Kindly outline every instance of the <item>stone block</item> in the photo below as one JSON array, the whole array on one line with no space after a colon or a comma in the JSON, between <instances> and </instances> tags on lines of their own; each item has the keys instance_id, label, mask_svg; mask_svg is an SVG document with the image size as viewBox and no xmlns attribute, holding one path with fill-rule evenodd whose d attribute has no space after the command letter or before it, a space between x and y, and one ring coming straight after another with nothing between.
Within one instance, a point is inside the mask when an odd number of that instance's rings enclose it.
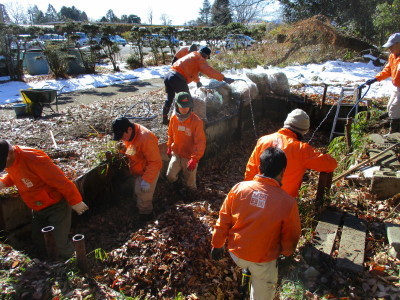
<instances>
[{"instance_id":1,"label":"stone block","mask_svg":"<svg viewBox=\"0 0 400 300\"><path fill-rule=\"evenodd\" d=\"M386 230L389 243L390 247L389 252L392 256L398 258L396 259L400 259L400 225L398 224L389 223L385 223Z\"/></svg>"},{"instance_id":2,"label":"stone block","mask_svg":"<svg viewBox=\"0 0 400 300\"><path fill-rule=\"evenodd\" d=\"M32 216L31 211L25 204L20 197L16 196L12 196L8 197L1 197L0 206L0 229L9 231L29 223L31 223Z\"/></svg>"},{"instance_id":3,"label":"stone block","mask_svg":"<svg viewBox=\"0 0 400 300\"><path fill-rule=\"evenodd\" d=\"M374 164L386 167L393 169L398 170L400 169L400 163L397 158L396 153L392 150L390 150L385 153L381 155L376 159L374 160ZM383 150L377 149L371 149L369 150L368 150L370 157L371 157L381 152Z\"/></svg>"},{"instance_id":4,"label":"stone block","mask_svg":"<svg viewBox=\"0 0 400 300\"><path fill-rule=\"evenodd\" d=\"M342 217L342 213L338 212L330 211L325 211L321 216L315 231L315 235L313 238L312 245L306 249L305 254L304 254L307 261L311 263L318 263L320 259L330 259L330 257L335 240L339 225Z\"/></svg>"},{"instance_id":5,"label":"stone block","mask_svg":"<svg viewBox=\"0 0 400 300\"><path fill-rule=\"evenodd\" d=\"M342 232L337 260L337 266L341 269L347 271L358 273L363 271L363 266L365 251L366 227L362 220L353 215L350 214L345 217Z\"/></svg>"},{"instance_id":6,"label":"stone block","mask_svg":"<svg viewBox=\"0 0 400 300\"><path fill-rule=\"evenodd\" d=\"M378 199L387 199L399 193L400 193L400 173L392 171L376 171L373 175L370 190L370 192L376 195Z\"/></svg>"}]
</instances>

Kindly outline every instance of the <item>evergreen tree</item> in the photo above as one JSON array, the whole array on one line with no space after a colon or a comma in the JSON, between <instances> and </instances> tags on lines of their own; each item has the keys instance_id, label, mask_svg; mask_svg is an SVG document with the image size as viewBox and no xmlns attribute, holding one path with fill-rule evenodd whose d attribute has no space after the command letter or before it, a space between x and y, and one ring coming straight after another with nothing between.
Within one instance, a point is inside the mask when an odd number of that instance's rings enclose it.
<instances>
[{"instance_id":1,"label":"evergreen tree","mask_svg":"<svg viewBox=\"0 0 400 300\"><path fill-rule=\"evenodd\" d=\"M198 19L198 24L201 25L209 25L211 22L211 5L209 1L210 0L204 0L203 3L203 5L199 12L200 15Z\"/></svg>"},{"instance_id":2,"label":"evergreen tree","mask_svg":"<svg viewBox=\"0 0 400 300\"><path fill-rule=\"evenodd\" d=\"M47 10L45 14L45 18L46 22L54 22L58 21L58 16L56 11L54 7L50 4L49 3Z\"/></svg>"},{"instance_id":3,"label":"evergreen tree","mask_svg":"<svg viewBox=\"0 0 400 300\"><path fill-rule=\"evenodd\" d=\"M229 0L215 0L214 4L212 5L211 12L211 22L213 26L224 25L226 25L232 22L232 16L231 11L229 5Z\"/></svg>"},{"instance_id":4,"label":"evergreen tree","mask_svg":"<svg viewBox=\"0 0 400 300\"><path fill-rule=\"evenodd\" d=\"M82 12L73 6L71 7L67 7L63 6L60 10L59 14L59 18L62 20L66 21L70 20L75 21L86 21L88 20L87 16L85 12Z\"/></svg>"},{"instance_id":5,"label":"evergreen tree","mask_svg":"<svg viewBox=\"0 0 400 300\"><path fill-rule=\"evenodd\" d=\"M45 22L45 18L43 12L39 9L37 5L35 5L29 8L28 9L28 17L31 25L32 24L42 24Z\"/></svg>"},{"instance_id":6,"label":"evergreen tree","mask_svg":"<svg viewBox=\"0 0 400 300\"><path fill-rule=\"evenodd\" d=\"M109 9L106 14L105 18L110 22L112 23L116 23L120 22L120 20L115 14L112 9Z\"/></svg>"}]
</instances>

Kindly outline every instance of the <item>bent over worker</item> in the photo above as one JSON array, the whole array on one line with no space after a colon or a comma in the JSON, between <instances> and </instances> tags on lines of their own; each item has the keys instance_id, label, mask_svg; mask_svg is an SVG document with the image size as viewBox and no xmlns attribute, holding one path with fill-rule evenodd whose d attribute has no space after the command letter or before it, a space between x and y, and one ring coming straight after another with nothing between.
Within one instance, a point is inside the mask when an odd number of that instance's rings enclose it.
<instances>
[{"instance_id":1,"label":"bent over worker","mask_svg":"<svg viewBox=\"0 0 400 300\"><path fill-rule=\"evenodd\" d=\"M171 64L173 64L179 59L185 56L190 53L195 52L193 51L198 51L198 48L196 44L192 44L191 46L184 46L179 49L174 56L174 57Z\"/></svg>"},{"instance_id":2,"label":"bent over worker","mask_svg":"<svg viewBox=\"0 0 400 300\"><path fill-rule=\"evenodd\" d=\"M260 155L265 149L272 146L280 148L285 152L287 159L287 167L282 179L282 189L292 196L297 198L304 174L307 169L311 169L320 172L333 172L337 166L337 162L331 155L321 153L308 144L301 141L304 135L308 132L310 125L309 115L301 109L296 109L288 114L283 127L278 132L261 137L258 141L247 163L244 180L253 180L254 176L259 173Z\"/></svg>"},{"instance_id":3,"label":"bent over worker","mask_svg":"<svg viewBox=\"0 0 400 300\"><path fill-rule=\"evenodd\" d=\"M169 123L168 114L176 93L183 92L189 93L189 89L188 84L192 82L196 82L198 87L202 87L199 77L199 71L211 78L221 81L223 80L229 84L235 80L226 77L221 73L209 66L206 60L210 58L211 52L210 48L206 47L203 47L198 51L193 52L176 61L172 66L170 72L165 75L164 80L165 88L167 95L167 99L164 104L163 109L163 118L162 122L165 126Z\"/></svg>"},{"instance_id":4,"label":"bent over worker","mask_svg":"<svg viewBox=\"0 0 400 300\"><path fill-rule=\"evenodd\" d=\"M41 150L15 145L13 146L4 140L0 140L0 172L5 170L6 174L0 178L0 189L5 187L16 186L22 199L27 206L32 209L32 233L33 241L38 244L40 250L44 250L44 241L41 232L42 227L53 226L56 246L59 254L62 258L69 258L73 253L73 248L68 238L71 225L71 208L80 215L88 209L87 205L82 201L82 197L74 183L67 178L59 167L54 164L48 155Z\"/></svg>"},{"instance_id":5,"label":"bent over worker","mask_svg":"<svg viewBox=\"0 0 400 300\"><path fill-rule=\"evenodd\" d=\"M186 186L193 190L197 190L196 178L198 163L204 153L206 145L206 137L204 131L204 125L202 120L192 111L193 107L193 100L190 94L185 92L181 92L176 95L175 100L175 113L171 118L168 130L167 153L171 158L166 175L169 182L177 182L179 172L182 171Z\"/></svg>"},{"instance_id":6,"label":"bent over worker","mask_svg":"<svg viewBox=\"0 0 400 300\"><path fill-rule=\"evenodd\" d=\"M218 260L222 257L226 240L230 256L239 267L248 269L251 273L251 299L262 300L266 299L270 300L274 298L278 276L277 258L281 255L289 256L295 251L300 235L301 228L298 208L296 200L280 188L282 178L287 162L284 152L278 148L270 147L263 151L260 158L260 175L256 175L252 181L244 181L237 184L232 188L224 201L219 213L219 218L216 223L212 236L212 245L211 258Z\"/></svg>"},{"instance_id":7,"label":"bent over worker","mask_svg":"<svg viewBox=\"0 0 400 300\"><path fill-rule=\"evenodd\" d=\"M158 139L152 132L142 125L132 123L125 117L119 117L113 121L112 126L115 141L122 141L122 143L118 144L120 152L124 153L129 160L130 173L134 176L134 190L137 200L137 205L141 220L146 221L152 219L153 207L153 196L162 164L161 157L158 146Z\"/></svg>"},{"instance_id":8,"label":"bent over worker","mask_svg":"<svg viewBox=\"0 0 400 300\"><path fill-rule=\"evenodd\" d=\"M394 88L391 94L391 96L387 105L387 109L390 120L390 133L400 132L400 70L399 72L400 64L400 33L395 33L390 36L388 40L382 47L389 48L390 54L387 63L382 71L376 75L374 79L369 79L365 84L370 85L377 81L381 81L387 78L391 77Z\"/></svg>"}]
</instances>

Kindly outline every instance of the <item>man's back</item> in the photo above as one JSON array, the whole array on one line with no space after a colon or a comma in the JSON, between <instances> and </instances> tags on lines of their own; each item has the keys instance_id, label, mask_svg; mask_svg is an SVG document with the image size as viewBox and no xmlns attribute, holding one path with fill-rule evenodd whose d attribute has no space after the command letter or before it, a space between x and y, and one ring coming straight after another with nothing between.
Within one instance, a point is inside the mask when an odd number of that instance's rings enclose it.
<instances>
[{"instance_id":1,"label":"man's back","mask_svg":"<svg viewBox=\"0 0 400 300\"><path fill-rule=\"evenodd\" d=\"M323 154L317 151L307 143L300 142L294 132L286 128L282 128L278 132L264 136L259 139L246 167L245 176L245 180L252 180L256 174L260 173L259 169L260 161L260 154L267 148L273 146L280 148L285 152L287 159L287 166L282 181L282 189L292 196L297 197L304 173L308 169L312 169L321 172L332 172L337 166L336 160L328 154Z\"/></svg>"}]
</instances>

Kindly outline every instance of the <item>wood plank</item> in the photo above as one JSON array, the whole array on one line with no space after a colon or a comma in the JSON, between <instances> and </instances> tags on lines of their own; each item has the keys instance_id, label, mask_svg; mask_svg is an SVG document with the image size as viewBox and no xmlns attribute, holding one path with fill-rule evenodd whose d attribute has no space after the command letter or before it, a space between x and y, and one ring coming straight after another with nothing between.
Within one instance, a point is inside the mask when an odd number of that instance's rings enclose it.
<instances>
[{"instance_id":1,"label":"wood plank","mask_svg":"<svg viewBox=\"0 0 400 300\"><path fill-rule=\"evenodd\" d=\"M350 214L345 217L344 222L343 229L340 241L339 251L337 261L337 266L342 269L346 271L357 272L362 272L365 252L366 226L362 220L353 215Z\"/></svg>"}]
</instances>

